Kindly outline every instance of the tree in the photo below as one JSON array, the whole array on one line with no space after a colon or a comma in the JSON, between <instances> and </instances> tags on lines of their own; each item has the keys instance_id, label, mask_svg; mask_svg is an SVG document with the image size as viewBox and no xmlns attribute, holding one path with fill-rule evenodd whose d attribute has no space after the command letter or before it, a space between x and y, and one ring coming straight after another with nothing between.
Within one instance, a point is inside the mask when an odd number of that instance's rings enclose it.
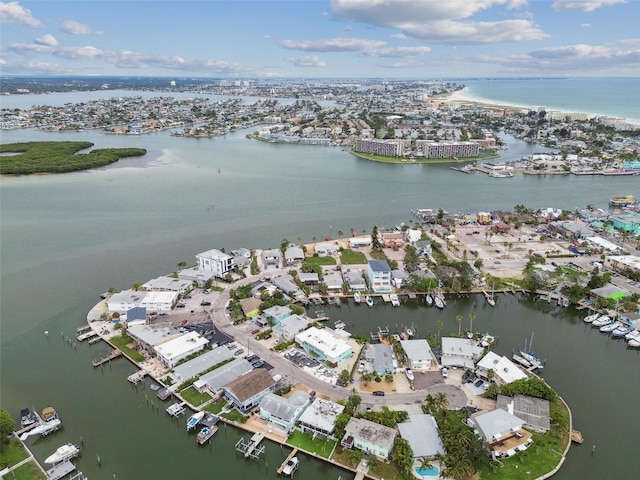
<instances>
[{"instance_id":1,"label":"tree","mask_svg":"<svg viewBox=\"0 0 640 480\"><path fill-rule=\"evenodd\" d=\"M352 465L357 466L361 459L362 459L363 455L362 451L357 449L355 450L351 450L348 455L348 460Z\"/></svg>"},{"instance_id":2,"label":"tree","mask_svg":"<svg viewBox=\"0 0 640 480\"><path fill-rule=\"evenodd\" d=\"M420 457L419 460L420 461L419 468L422 472L423 471L429 470L433 468L433 465L431 464L429 459L425 456L426 457Z\"/></svg>"},{"instance_id":3,"label":"tree","mask_svg":"<svg viewBox=\"0 0 640 480\"><path fill-rule=\"evenodd\" d=\"M469 332L473 333L473 320L475 319L476 315L474 312L472 312L469 314L470 320L470 328Z\"/></svg>"},{"instance_id":4,"label":"tree","mask_svg":"<svg viewBox=\"0 0 640 480\"><path fill-rule=\"evenodd\" d=\"M367 461L367 465L369 469L373 471L374 470L378 467L379 463L379 462L378 458L374 455L372 455Z\"/></svg>"},{"instance_id":5,"label":"tree","mask_svg":"<svg viewBox=\"0 0 640 480\"><path fill-rule=\"evenodd\" d=\"M6 443L9 435L14 431L15 427L15 422L9 413L5 409L0 409L0 443Z\"/></svg>"},{"instance_id":6,"label":"tree","mask_svg":"<svg viewBox=\"0 0 640 480\"><path fill-rule=\"evenodd\" d=\"M339 378L342 384L346 384L349 383L350 378L350 374L348 370L344 369L340 372Z\"/></svg>"},{"instance_id":7,"label":"tree","mask_svg":"<svg viewBox=\"0 0 640 480\"><path fill-rule=\"evenodd\" d=\"M458 330L458 336L462 335L461 334L461 324L463 320L463 316L461 315L457 315L456 317L456 321L458 324L459 329Z\"/></svg>"},{"instance_id":8,"label":"tree","mask_svg":"<svg viewBox=\"0 0 640 480\"><path fill-rule=\"evenodd\" d=\"M440 332L444 325L442 321L440 320L438 320L435 325L437 329L438 335L438 343L440 340Z\"/></svg>"},{"instance_id":9,"label":"tree","mask_svg":"<svg viewBox=\"0 0 640 480\"><path fill-rule=\"evenodd\" d=\"M187 266L186 261L181 261L177 263L177 268L179 269L183 269Z\"/></svg>"},{"instance_id":10,"label":"tree","mask_svg":"<svg viewBox=\"0 0 640 480\"><path fill-rule=\"evenodd\" d=\"M341 237L342 239L342 237L344 234L344 232L340 230L338 230L337 233L340 239Z\"/></svg>"}]
</instances>

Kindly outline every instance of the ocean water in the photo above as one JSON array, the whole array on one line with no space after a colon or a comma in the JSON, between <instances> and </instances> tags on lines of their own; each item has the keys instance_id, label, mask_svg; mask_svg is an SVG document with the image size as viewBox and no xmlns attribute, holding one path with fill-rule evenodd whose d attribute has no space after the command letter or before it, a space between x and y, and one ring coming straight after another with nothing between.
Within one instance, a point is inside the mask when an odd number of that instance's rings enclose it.
<instances>
[{"instance_id":1,"label":"ocean water","mask_svg":"<svg viewBox=\"0 0 640 480\"><path fill-rule=\"evenodd\" d=\"M530 107L543 106L548 110L557 110L571 112L581 112L626 118L630 122L640 124L640 78L589 78L496 79L469 80L463 82L467 87L465 93L468 97L479 100L504 104Z\"/></svg>"}]
</instances>

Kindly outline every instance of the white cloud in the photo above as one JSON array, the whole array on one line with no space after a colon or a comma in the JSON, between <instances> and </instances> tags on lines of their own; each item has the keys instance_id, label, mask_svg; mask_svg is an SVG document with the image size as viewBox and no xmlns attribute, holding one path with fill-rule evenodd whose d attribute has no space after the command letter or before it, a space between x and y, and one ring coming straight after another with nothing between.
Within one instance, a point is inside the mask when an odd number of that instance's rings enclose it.
<instances>
[{"instance_id":1,"label":"white cloud","mask_svg":"<svg viewBox=\"0 0 640 480\"><path fill-rule=\"evenodd\" d=\"M553 10L559 10L580 9L584 11L589 12L602 7L606 7L621 3L627 3L629 0L556 0L552 6Z\"/></svg>"},{"instance_id":2,"label":"white cloud","mask_svg":"<svg viewBox=\"0 0 640 480\"><path fill-rule=\"evenodd\" d=\"M423 68L427 65L426 62L410 61L403 62L395 62L387 64L381 65L382 67L392 69L402 69L419 68Z\"/></svg>"},{"instance_id":3,"label":"white cloud","mask_svg":"<svg viewBox=\"0 0 640 480\"><path fill-rule=\"evenodd\" d=\"M23 63L6 63L3 67L3 71L8 73L27 74L59 75L62 74L77 74L77 71L60 65L42 62L27 62Z\"/></svg>"},{"instance_id":4,"label":"white cloud","mask_svg":"<svg viewBox=\"0 0 640 480\"><path fill-rule=\"evenodd\" d=\"M54 46L58 45L58 43L56 39L53 35L49 34L46 34L41 37L35 39L35 43L41 45Z\"/></svg>"},{"instance_id":5,"label":"white cloud","mask_svg":"<svg viewBox=\"0 0 640 480\"><path fill-rule=\"evenodd\" d=\"M496 21L474 22L469 19L477 13L491 8L502 7L508 10L518 9L526 5L525 0L424 0L420 1L410 0L332 0L331 5L334 15L340 19L357 21L385 28L399 29L406 36L435 43L452 44L483 44L546 39L549 35L536 26L531 20L519 18Z\"/></svg>"},{"instance_id":6,"label":"white cloud","mask_svg":"<svg viewBox=\"0 0 640 480\"><path fill-rule=\"evenodd\" d=\"M314 54L309 56L287 57L284 60L298 67L326 67L326 62Z\"/></svg>"},{"instance_id":7,"label":"white cloud","mask_svg":"<svg viewBox=\"0 0 640 480\"><path fill-rule=\"evenodd\" d=\"M86 35L91 34L102 35L102 32L91 29L88 25L84 24L72 20L68 20L62 23L62 29L63 31L72 35Z\"/></svg>"},{"instance_id":8,"label":"white cloud","mask_svg":"<svg viewBox=\"0 0 640 480\"><path fill-rule=\"evenodd\" d=\"M424 46L409 46L407 47L399 47L391 48L393 47L385 48L373 49L365 51L364 54L371 57L404 57L417 56L425 54L430 52L431 48Z\"/></svg>"},{"instance_id":9,"label":"white cloud","mask_svg":"<svg viewBox=\"0 0 640 480\"><path fill-rule=\"evenodd\" d=\"M582 28L590 28L592 25L589 23L584 23L580 25Z\"/></svg>"},{"instance_id":10,"label":"white cloud","mask_svg":"<svg viewBox=\"0 0 640 480\"><path fill-rule=\"evenodd\" d=\"M383 46L387 43L383 41L374 40L342 38L334 38L334 39L311 41L305 41L283 40L279 42L282 47L293 50L311 51L318 52L335 52L358 51L363 51Z\"/></svg>"},{"instance_id":11,"label":"white cloud","mask_svg":"<svg viewBox=\"0 0 640 480\"><path fill-rule=\"evenodd\" d=\"M41 27L42 26L41 22L32 16L31 11L20 6L18 2L0 2L0 23L20 23L35 28Z\"/></svg>"}]
</instances>

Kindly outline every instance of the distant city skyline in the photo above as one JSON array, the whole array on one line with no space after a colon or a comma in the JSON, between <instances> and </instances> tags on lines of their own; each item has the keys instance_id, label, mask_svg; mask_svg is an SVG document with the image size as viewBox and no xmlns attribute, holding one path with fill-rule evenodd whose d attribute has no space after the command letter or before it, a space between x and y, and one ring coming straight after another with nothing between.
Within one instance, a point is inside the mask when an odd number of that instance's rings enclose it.
<instances>
[{"instance_id":1,"label":"distant city skyline","mask_svg":"<svg viewBox=\"0 0 640 480\"><path fill-rule=\"evenodd\" d=\"M280 0L132 1L89 0L69 2L52 0L0 2L0 73L4 75L57 75L264 78L447 78L542 76L640 76L640 35L637 24L640 13L640 2L635 0Z\"/></svg>"}]
</instances>

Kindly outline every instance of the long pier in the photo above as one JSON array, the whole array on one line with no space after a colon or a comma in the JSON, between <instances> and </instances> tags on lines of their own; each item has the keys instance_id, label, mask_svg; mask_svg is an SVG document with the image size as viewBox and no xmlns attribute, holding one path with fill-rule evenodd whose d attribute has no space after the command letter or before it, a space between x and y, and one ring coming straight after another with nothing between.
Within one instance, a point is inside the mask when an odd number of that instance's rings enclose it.
<instances>
[{"instance_id":1,"label":"long pier","mask_svg":"<svg viewBox=\"0 0 640 480\"><path fill-rule=\"evenodd\" d=\"M292 451L290 452L288 456L280 466L277 470L277 474L281 475L284 469L287 464L298 452L298 448L294 447Z\"/></svg>"},{"instance_id":2,"label":"long pier","mask_svg":"<svg viewBox=\"0 0 640 480\"><path fill-rule=\"evenodd\" d=\"M97 367L114 359L122 355L122 351L118 349L114 349L107 357L102 358L98 360L94 360L91 364L95 367Z\"/></svg>"}]
</instances>

